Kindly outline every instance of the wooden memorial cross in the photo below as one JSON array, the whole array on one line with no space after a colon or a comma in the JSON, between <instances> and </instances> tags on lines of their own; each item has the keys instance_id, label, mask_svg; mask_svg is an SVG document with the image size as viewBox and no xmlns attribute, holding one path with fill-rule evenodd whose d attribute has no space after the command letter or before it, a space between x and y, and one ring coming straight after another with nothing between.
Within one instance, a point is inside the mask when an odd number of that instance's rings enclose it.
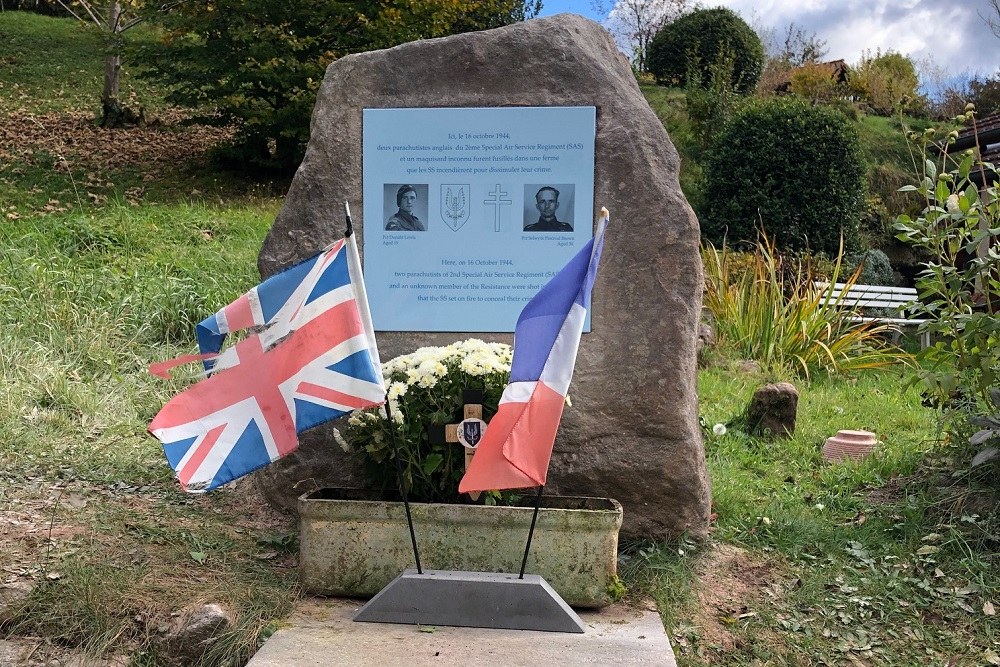
<instances>
[{"instance_id":1,"label":"wooden memorial cross","mask_svg":"<svg viewBox=\"0 0 1000 667\"><path fill-rule=\"evenodd\" d=\"M428 436L431 443L461 443L465 449L465 468L467 469L475 453L475 449L485 432L486 424L482 417L483 413L482 404L484 391L464 389L462 393L463 407L463 420L458 423L428 427ZM478 500L480 493L470 493L472 500Z\"/></svg>"}]
</instances>

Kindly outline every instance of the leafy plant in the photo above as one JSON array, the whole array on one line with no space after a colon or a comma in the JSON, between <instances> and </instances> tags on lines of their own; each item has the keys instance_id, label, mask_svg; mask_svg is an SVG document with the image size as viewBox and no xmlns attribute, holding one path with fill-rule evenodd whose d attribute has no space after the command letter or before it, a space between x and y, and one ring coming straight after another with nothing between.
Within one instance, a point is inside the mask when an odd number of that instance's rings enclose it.
<instances>
[{"instance_id":1,"label":"leafy plant","mask_svg":"<svg viewBox=\"0 0 1000 667\"><path fill-rule=\"evenodd\" d=\"M976 454L971 465L975 467L1000 458L1000 448L994 445L1000 438L1000 412L990 415L980 415L972 418L973 425L983 427L972 436L969 441L972 446L990 445ZM989 392L991 405L996 409L1000 409L1000 389L990 388Z\"/></svg>"},{"instance_id":2,"label":"leafy plant","mask_svg":"<svg viewBox=\"0 0 1000 667\"><path fill-rule=\"evenodd\" d=\"M975 149L957 155L949 154L946 148L957 139L958 131L947 132L941 140L933 127L921 133L910 132L908 136L917 146L921 168L919 185L904 186L903 190L917 192L925 201L923 212L913 218L904 214L896 219L897 238L929 254L931 258L917 276L916 283L921 299L912 310L929 321L921 326L921 332L928 331L937 342L920 353L917 380L937 406L981 413L991 402L990 388L1000 385L1000 321L997 314L1000 285L1000 183L995 166L978 159ZM974 118L972 105L961 119Z\"/></svg>"},{"instance_id":3,"label":"leafy plant","mask_svg":"<svg viewBox=\"0 0 1000 667\"><path fill-rule=\"evenodd\" d=\"M760 226L782 251L803 249L835 255L842 239L849 250L857 247L864 192L864 171L856 127L840 113L823 107L814 107L801 100L779 99L753 104L736 113L725 126L707 160L705 191L706 210L702 220L703 234L714 243L754 242Z\"/></svg>"},{"instance_id":4,"label":"leafy plant","mask_svg":"<svg viewBox=\"0 0 1000 667\"><path fill-rule=\"evenodd\" d=\"M456 502L459 498L457 488L464 471L464 449L459 443L431 443L428 427L457 423L462 420L463 390L476 389L483 391L483 419L488 420L496 412L498 401L509 379L511 356L510 346L470 339L442 347L426 347L383 363L383 374L388 385L389 407L395 427L395 441L402 467L402 476L410 497L417 501L436 502ZM384 490L397 488L397 474L392 455L392 443L384 407L355 412L348 421L345 439L337 433L342 447L359 455L372 482Z\"/></svg>"},{"instance_id":5,"label":"leafy plant","mask_svg":"<svg viewBox=\"0 0 1000 667\"><path fill-rule=\"evenodd\" d=\"M749 270L741 269L730 261L732 254L725 244L720 250L707 243L702 249L706 286L704 302L714 319L718 336L745 358L755 360L770 369L785 369L806 377L818 371L841 373L887 366L907 360L909 355L885 343L884 336L892 329L889 325L877 322L858 323L849 321L853 311L845 306L833 286L839 274L840 262L836 265L832 279L823 286L805 262L788 262L777 253L772 241L764 236L757 244ZM848 285L854 284L858 277L856 273L844 279Z\"/></svg>"},{"instance_id":6,"label":"leafy plant","mask_svg":"<svg viewBox=\"0 0 1000 667\"><path fill-rule=\"evenodd\" d=\"M765 56L761 40L745 21L731 10L722 8L696 10L663 27L653 38L648 48L648 68L660 82L670 85L685 85L693 71L697 71L702 85L708 86L712 80L711 67L726 58L732 58L731 83L740 94L747 94L753 91L761 75Z\"/></svg>"}]
</instances>

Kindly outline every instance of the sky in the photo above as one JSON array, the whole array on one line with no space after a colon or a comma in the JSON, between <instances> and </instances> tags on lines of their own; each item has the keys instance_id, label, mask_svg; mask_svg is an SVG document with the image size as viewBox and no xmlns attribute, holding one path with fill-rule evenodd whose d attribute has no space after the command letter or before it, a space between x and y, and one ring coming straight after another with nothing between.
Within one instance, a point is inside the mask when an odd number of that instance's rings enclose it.
<instances>
[{"instance_id":1,"label":"sky","mask_svg":"<svg viewBox=\"0 0 1000 667\"><path fill-rule=\"evenodd\" d=\"M930 59L947 79L966 74L994 75L1000 70L1000 39L994 35L978 14L997 16L987 0L702 0L704 7L723 6L731 8L756 28L771 28L779 39L783 40L786 27L793 22L808 33L814 32L828 47L827 60L844 59L850 64L858 62L865 50L894 50L918 60ZM595 11L592 0L543 0L542 16L572 11L600 22L605 18Z\"/></svg>"}]
</instances>

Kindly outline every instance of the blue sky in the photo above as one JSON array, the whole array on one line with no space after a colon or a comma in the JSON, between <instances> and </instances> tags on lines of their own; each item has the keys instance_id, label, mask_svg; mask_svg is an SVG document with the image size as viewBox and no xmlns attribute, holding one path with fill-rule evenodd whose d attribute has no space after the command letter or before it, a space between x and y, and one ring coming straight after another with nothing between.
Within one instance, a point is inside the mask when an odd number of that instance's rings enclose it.
<instances>
[{"instance_id":1,"label":"blue sky","mask_svg":"<svg viewBox=\"0 0 1000 667\"><path fill-rule=\"evenodd\" d=\"M826 41L829 59L844 59L851 63L857 62L865 49L894 50L920 60L930 59L945 76L953 77L964 72L995 76L1000 69L1000 39L992 34L978 14L996 16L988 0L705 0L701 5L730 7L756 28L771 28L778 38L783 38L785 29L792 22ZM543 0L542 16L571 11L601 22L605 18L594 11L591 0Z\"/></svg>"}]
</instances>

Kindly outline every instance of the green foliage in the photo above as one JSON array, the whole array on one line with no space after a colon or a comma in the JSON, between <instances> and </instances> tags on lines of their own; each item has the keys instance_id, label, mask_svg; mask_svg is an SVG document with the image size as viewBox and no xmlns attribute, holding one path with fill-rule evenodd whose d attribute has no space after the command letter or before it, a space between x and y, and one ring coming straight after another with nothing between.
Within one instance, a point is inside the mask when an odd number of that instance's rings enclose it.
<instances>
[{"instance_id":1,"label":"green foliage","mask_svg":"<svg viewBox=\"0 0 1000 667\"><path fill-rule=\"evenodd\" d=\"M848 248L856 247L864 194L863 171L856 127L837 112L821 107L813 107L800 100L777 99L753 104L734 115L721 134L706 163L705 214L702 218L702 233L715 243L753 242L761 226L781 250L808 249L833 255L838 252L841 237Z\"/></svg>"},{"instance_id":2,"label":"green foliage","mask_svg":"<svg viewBox=\"0 0 1000 667\"><path fill-rule=\"evenodd\" d=\"M897 238L931 256L916 280L921 299L913 311L930 320L920 329L931 333L937 342L920 353L921 367L918 371L918 380L935 403L948 409L959 422L964 422L968 413L983 413L990 404L990 388L1000 384L1000 320L997 316L1000 287L1000 185L995 166L978 161L975 149L949 156L945 148L957 138L957 131L941 134L930 128L922 132L909 132L922 158L918 184L903 188L920 194L926 204L922 213L914 218L903 214L896 220Z\"/></svg>"},{"instance_id":3,"label":"green foliage","mask_svg":"<svg viewBox=\"0 0 1000 667\"><path fill-rule=\"evenodd\" d=\"M859 323L850 321L851 312L834 293L833 284L840 273L838 265L826 287L819 287L809 265L784 259L776 253L775 248L766 238L758 242L750 270L730 263L731 253L725 245L720 251L710 244L704 247L702 252L706 284L704 303L713 318L719 338L744 358L756 360L766 369L795 373L807 378L818 371L841 373L887 366L906 360L906 354L884 343L883 337L891 328L878 322ZM845 279L849 285L857 281L855 275Z\"/></svg>"},{"instance_id":4,"label":"green foliage","mask_svg":"<svg viewBox=\"0 0 1000 667\"><path fill-rule=\"evenodd\" d=\"M856 283L867 285L890 286L894 285L895 281L892 267L888 257L884 252L878 249L872 249L860 254L848 256L844 260L844 270L846 274L852 274L859 271Z\"/></svg>"},{"instance_id":5,"label":"green foliage","mask_svg":"<svg viewBox=\"0 0 1000 667\"><path fill-rule=\"evenodd\" d=\"M969 102L973 103L980 114L986 116L1000 112L1000 70L995 75L981 79L977 77L972 79L969 83Z\"/></svg>"},{"instance_id":6,"label":"green foliage","mask_svg":"<svg viewBox=\"0 0 1000 667\"><path fill-rule=\"evenodd\" d=\"M988 445L976 454L972 461L971 466L973 467L1000 460L1000 449L996 446L1000 441L1000 400L1000 390L992 386L989 391L991 413L972 416L972 423L981 429L971 436L969 443L976 448Z\"/></svg>"},{"instance_id":7,"label":"green foliage","mask_svg":"<svg viewBox=\"0 0 1000 667\"><path fill-rule=\"evenodd\" d=\"M462 419L462 390L483 390L483 419L487 421L495 414L500 397L509 379L511 351L508 345L470 339L443 347L426 347L383 364L383 374L387 383L390 410L395 424L395 442L402 465L403 480L410 497L419 502L455 502L459 501L458 484L464 472L465 458L463 446L457 443L431 443L428 431L429 427L456 424ZM337 433L342 447L360 455L372 484L383 490L398 489L397 473L392 455L392 441L383 407L354 413L349 419L346 440ZM499 497L495 494L486 498L490 505Z\"/></svg>"},{"instance_id":8,"label":"green foliage","mask_svg":"<svg viewBox=\"0 0 1000 667\"><path fill-rule=\"evenodd\" d=\"M648 68L660 82L670 85L685 85L695 73L702 85L709 85L713 79L712 68L726 59L732 59L731 85L742 95L753 91L762 72L765 56L761 40L747 23L731 10L722 8L696 10L663 27L651 41L648 52Z\"/></svg>"},{"instance_id":9,"label":"green foliage","mask_svg":"<svg viewBox=\"0 0 1000 667\"><path fill-rule=\"evenodd\" d=\"M884 53L878 52L873 55L866 52L861 61L849 74L848 78L850 89L874 112L884 116L891 115L901 103L904 107L918 99L919 80L913 62L907 57L892 51Z\"/></svg>"},{"instance_id":10,"label":"green foliage","mask_svg":"<svg viewBox=\"0 0 1000 667\"><path fill-rule=\"evenodd\" d=\"M710 80L706 82L701 81L701 70L696 68L690 73L685 88L685 99L688 116L693 128L695 137L702 151L707 150L738 106L742 97L736 92L732 82L733 78L734 60L731 56L725 55L709 67Z\"/></svg>"},{"instance_id":11,"label":"green foliage","mask_svg":"<svg viewBox=\"0 0 1000 667\"><path fill-rule=\"evenodd\" d=\"M159 18L166 33L161 43L142 48L138 53L150 76L170 86L167 101L184 106L208 108L218 113L218 121L237 124L237 134L231 156L236 161L287 170L299 164L309 136L309 119L326 66L346 54L389 47L408 41L497 26L525 18L537 9L537 3L517 0L439 0L418 3L402 0L379 2L353 2L318 0L293 0L277 3L264 0L224 0L208 3L180 3Z\"/></svg>"}]
</instances>

